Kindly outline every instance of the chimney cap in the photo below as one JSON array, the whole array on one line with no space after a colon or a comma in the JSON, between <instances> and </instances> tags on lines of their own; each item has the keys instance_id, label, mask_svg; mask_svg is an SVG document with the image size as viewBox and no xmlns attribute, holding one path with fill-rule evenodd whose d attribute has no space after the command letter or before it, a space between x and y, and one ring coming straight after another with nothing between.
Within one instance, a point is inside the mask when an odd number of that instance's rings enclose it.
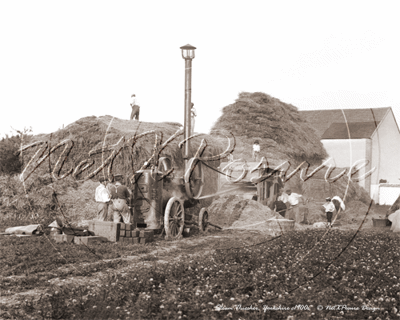
<instances>
[{"instance_id":1,"label":"chimney cap","mask_svg":"<svg viewBox=\"0 0 400 320\"><path fill-rule=\"evenodd\" d=\"M189 44L186 45L179 48L182 49L189 50L193 50L197 48Z\"/></svg>"}]
</instances>

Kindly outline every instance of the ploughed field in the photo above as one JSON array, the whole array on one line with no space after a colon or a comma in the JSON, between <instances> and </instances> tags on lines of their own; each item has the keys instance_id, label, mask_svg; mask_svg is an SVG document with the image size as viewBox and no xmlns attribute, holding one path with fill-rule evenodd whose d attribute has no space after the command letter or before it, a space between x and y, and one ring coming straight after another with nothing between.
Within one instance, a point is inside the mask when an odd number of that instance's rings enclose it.
<instances>
[{"instance_id":1,"label":"ploughed field","mask_svg":"<svg viewBox=\"0 0 400 320\"><path fill-rule=\"evenodd\" d=\"M298 319L379 319L395 319L399 317L400 303L400 235L384 230L371 228L360 231L339 229L292 231L273 238L260 232L237 230L211 231L204 234L196 234L178 241L167 241L160 239L145 245L125 245L121 243L95 244L89 247L67 243L57 244L45 236L37 237L0 237L0 276L0 318L35 319L180 319L286 319L291 315ZM320 305L325 308L321 311L316 308ZM338 310L337 305L347 306Z\"/></svg>"}]
</instances>

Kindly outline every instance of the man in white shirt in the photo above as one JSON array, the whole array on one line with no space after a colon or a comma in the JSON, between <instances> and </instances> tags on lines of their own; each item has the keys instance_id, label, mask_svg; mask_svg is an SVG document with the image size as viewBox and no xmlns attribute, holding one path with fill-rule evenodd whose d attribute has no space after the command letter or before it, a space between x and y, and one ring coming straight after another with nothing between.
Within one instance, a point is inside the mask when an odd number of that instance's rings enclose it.
<instances>
[{"instance_id":1,"label":"man in white shirt","mask_svg":"<svg viewBox=\"0 0 400 320\"><path fill-rule=\"evenodd\" d=\"M328 224L331 226L332 219L333 213L335 209L335 205L332 202L330 197L326 198L326 203L322 206L326 209L325 210L327 217Z\"/></svg>"},{"instance_id":2,"label":"man in white shirt","mask_svg":"<svg viewBox=\"0 0 400 320\"><path fill-rule=\"evenodd\" d=\"M102 177L101 176L99 180L100 184L96 189L95 195L95 199L98 204L97 209L98 214L97 215L97 220L101 221L105 221L107 220L108 212L108 207L111 199L111 195L109 191L106 186L107 186L107 182L106 178Z\"/></svg>"},{"instance_id":3,"label":"man in white shirt","mask_svg":"<svg viewBox=\"0 0 400 320\"><path fill-rule=\"evenodd\" d=\"M133 120L135 117L135 120L139 120L140 107L137 99L135 95L136 94L132 94L131 99L132 97L132 101L130 105L131 105L132 109L131 116L130 115L130 120Z\"/></svg>"},{"instance_id":4,"label":"man in white shirt","mask_svg":"<svg viewBox=\"0 0 400 320\"><path fill-rule=\"evenodd\" d=\"M303 220L299 218L300 213L299 206L300 199L303 204L304 204L304 199L301 195L296 193L292 193L290 189L286 190L286 194L284 191L282 194L278 199L280 201L284 202L287 206L288 208L286 212L287 212L287 219L294 220L298 222L302 222L298 220Z\"/></svg>"},{"instance_id":5,"label":"man in white shirt","mask_svg":"<svg viewBox=\"0 0 400 320\"><path fill-rule=\"evenodd\" d=\"M280 192L277 200L286 203L288 202L288 197L289 197L287 193L285 191L281 191L283 192Z\"/></svg>"},{"instance_id":6,"label":"man in white shirt","mask_svg":"<svg viewBox=\"0 0 400 320\"><path fill-rule=\"evenodd\" d=\"M256 140L253 145L253 160L254 158L256 162L258 159L258 157L260 153L260 147L259 142L260 141Z\"/></svg>"}]
</instances>

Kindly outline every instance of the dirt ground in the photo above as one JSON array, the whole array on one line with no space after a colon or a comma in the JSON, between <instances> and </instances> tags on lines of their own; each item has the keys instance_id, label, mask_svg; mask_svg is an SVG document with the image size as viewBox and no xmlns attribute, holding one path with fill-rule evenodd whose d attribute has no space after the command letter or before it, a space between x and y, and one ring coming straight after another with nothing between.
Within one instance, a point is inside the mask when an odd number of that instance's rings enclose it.
<instances>
[{"instance_id":1,"label":"dirt ground","mask_svg":"<svg viewBox=\"0 0 400 320\"><path fill-rule=\"evenodd\" d=\"M167 241L161 238L155 238L155 241L146 253L140 254L133 256L124 256L115 260L128 261L129 263L123 265L119 268L111 270L104 270L93 273L89 276L68 276L69 269L78 269L87 266L87 263L70 265L64 266L62 271L63 277L55 277L48 280L50 284L62 286L70 284L95 285L109 276L111 272L122 274L137 268L142 268L151 267L153 262L166 263L184 257L206 254L218 249L228 249L254 245L272 239L274 235L266 230L253 230L233 229L226 227L221 231L211 227L206 232L201 234L195 231L188 237L174 241ZM34 297L38 299L40 295L46 293L46 287L40 287L36 289L23 291L13 290L3 291L0 296L0 310L2 304L7 305L18 305L21 298ZM340 224L333 229L350 230L354 230L356 233L360 226L360 221L347 224ZM361 228L361 232L373 230L377 232L390 232L389 228L374 228L365 225ZM300 225L296 224L295 230L301 230L306 231L314 227L311 225ZM5 277L7 278L24 278L23 274L16 276Z\"/></svg>"},{"instance_id":2,"label":"dirt ground","mask_svg":"<svg viewBox=\"0 0 400 320\"><path fill-rule=\"evenodd\" d=\"M275 212L255 201L235 196L222 196L214 201L209 208L210 222L222 227L222 231L210 226L206 233L200 233L195 227L189 236L177 241L168 241L156 237L154 243L144 246L143 254L121 256L120 258L107 260L113 262L122 261L121 265L114 269L105 269L100 267L98 272L94 272L89 275L82 276L70 275L72 269L84 269L90 264L92 268L106 260L89 263L82 263L68 264L59 268L58 273L53 276L43 273L50 285L64 286L69 284L94 285L102 282L112 273L123 274L138 268L151 267L153 262L167 263L180 258L210 253L218 249L240 248L246 246L250 246L264 242L285 232L292 232L284 230L273 230L267 220L282 217ZM384 218L387 207L374 205L369 210L367 205L360 202L355 201L348 204L345 211L340 215L334 225L333 229L361 231L373 230L377 232L390 232L390 228L373 228L372 218ZM7 292L3 291L0 295L0 310L2 305L18 305L20 300L29 297L38 298L48 290L46 286L38 286L38 288L25 291L14 287ZM326 218L317 205L311 204L309 208L309 224L295 224L294 230L306 232L313 228L313 222L325 222ZM5 277L5 280L24 280L24 275Z\"/></svg>"},{"instance_id":3,"label":"dirt ground","mask_svg":"<svg viewBox=\"0 0 400 320\"><path fill-rule=\"evenodd\" d=\"M247 246L262 242L271 237L262 232L237 230L225 230L219 231L211 226L206 232L201 234L195 231L189 237L174 241L168 241L156 237L155 241L146 253L133 256L124 256L114 260L127 261L132 262L115 270L104 270L94 273L90 276L67 276L71 269L78 269L87 267L88 263L69 265L60 268L65 277L55 277L48 280L50 284L62 286L70 284L85 284L89 285L99 283L110 275L110 272L116 272L122 274L136 268L151 267L153 262L166 263L178 259L182 256L192 256L201 254L205 254L218 249L226 249ZM0 310L2 303L9 306L19 304L20 298L33 297L39 298L40 295L46 293L46 287L19 292L11 290L0 292ZM10 276L4 278L17 278L24 279L24 275ZM101 261L91 263L95 265Z\"/></svg>"}]
</instances>

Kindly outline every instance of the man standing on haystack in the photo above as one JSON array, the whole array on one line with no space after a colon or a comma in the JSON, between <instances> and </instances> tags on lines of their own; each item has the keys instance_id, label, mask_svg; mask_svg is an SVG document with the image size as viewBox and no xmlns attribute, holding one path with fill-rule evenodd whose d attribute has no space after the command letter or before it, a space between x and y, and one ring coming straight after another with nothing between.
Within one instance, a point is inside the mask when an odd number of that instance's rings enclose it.
<instances>
[{"instance_id":1,"label":"man standing on haystack","mask_svg":"<svg viewBox=\"0 0 400 320\"><path fill-rule=\"evenodd\" d=\"M124 223L131 223L131 213L128 204L130 200L130 192L126 186L122 185L122 181L123 177L122 175L117 175L113 178L117 181L111 191L111 200L112 202L111 209L113 213L113 221L117 223L122 219Z\"/></svg>"},{"instance_id":2,"label":"man standing on haystack","mask_svg":"<svg viewBox=\"0 0 400 320\"><path fill-rule=\"evenodd\" d=\"M140 107L137 99L135 95L136 94L132 94L131 96L132 100L131 104L130 104L132 108L131 117L130 115L130 120L133 120L135 117L135 120L139 120Z\"/></svg>"},{"instance_id":3,"label":"man standing on haystack","mask_svg":"<svg viewBox=\"0 0 400 320\"><path fill-rule=\"evenodd\" d=\"M197 117L196 109L194 107L194 103L192 103L191 106L191 135L195 134L194 133L195 119L196 115Z\"/></svg>"},{"instance_id":4,"label":"man standing on haystack","mask_svg":"<svg viewBox=\"0 0 400 320\"><path fill-rule=\"evenodd\" d=\"M110 204L111 195L108 189L107 188L107 182L106 178L102 177L101 176L99 180L100 184L96 189L95 195L95 199L98 204L97 216L97 220L102 221L107 221L109 202Z\"/></svg>"},{"instance_id":5,"label":"man standing on haystack","mask_svg":"<svg viewBox=\"0 0 400 320\"><path fill-rule=\"evenodd\" d=\"M257 141L256 139L253 145L253 160L254 158L256 162L257 161L260 153L260 147L258 139Z\"/></svg>"}]
</instances>

